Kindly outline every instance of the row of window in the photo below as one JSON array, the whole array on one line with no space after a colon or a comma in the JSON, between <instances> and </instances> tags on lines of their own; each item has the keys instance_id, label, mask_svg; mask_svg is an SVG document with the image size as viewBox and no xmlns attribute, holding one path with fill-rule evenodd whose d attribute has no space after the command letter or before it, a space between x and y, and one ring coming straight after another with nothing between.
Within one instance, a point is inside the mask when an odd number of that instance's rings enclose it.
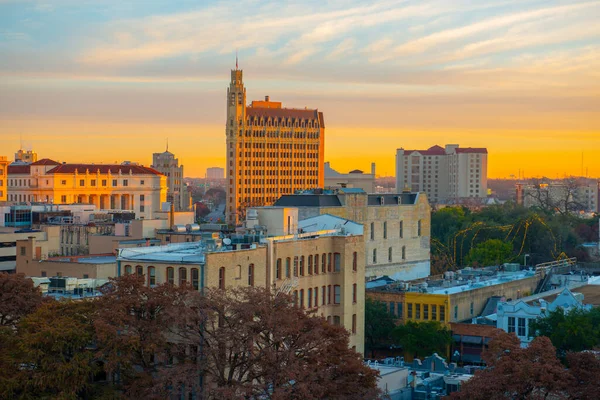
<instances>
[{"instance_id":1,"label":"row of window","mask_svg":"<svg viewBox=\"0 0 600 400\"><path fill-rule=\"evenodd\" d=\"M393 248L389 246L388 251L388 262L393 262ZM378 262L377 259L377 249L373 249L372 252L372 263L375 264ZM401 251L401 260L406 260L406 246L402 246Z\"/></svg>"},{"instance_id":2,"label":"row of window","mask_svg":"<svg viewBox=\"0 0 600 400\"><path fill-rule=\"evenodd\" d=\"M443 305L412 303L406 303L406 319L439 321L445 321L446 314L445 316L446 309ZM401 319L404 318L403 302L389 302L389 313Z\"/></svg>"},{"instance_id":3,"label":"row of window","mask_svg":"<svg viewBox=\"0 0 600 400\"><path fill-rule=\"evenodd\" d=\"M342 267L341 262L341 253L322 253L322 255L317 254L305 256L295 256L293 259L293 271L292 268L292 258L288 256L285 260L285 267L282 258L276 259L276 269L275 271L276 279L290 278L293 274L294 277L318 274L320 266L320 273L324 274L330 272L340 272ZM353 271L357 271L358 263L357 252L353 252L352 267ZM307 268L305 270L305 264Z\"/></svg>"},{"instance_id":4,"label":"row of window","mask_svg":"<svg viewBox=\"0 0 600 400\"><path fill-rule=\"evenodd\" d=\"M190 273L190 280L188 280L188 272L187 268L181 267L178 270L178 274L177 281L180 286L190 283L195 290L199 290L200 275L198 268L191 268ZM131 265L125 265L125 275L130 275L134 273L139 276L145 276L149 286L153 286L157 284L156 279L156 268L152 266L147 267L146 271L144 271L144 267L139 265L135 266L135 270ZM175 269L172 267L167 267L166 272L166 281L170 284L175 284L176 280L175 275Z\"/></svg>"},{"instance_id":5,"label":"row of window","mask_svg":"<svg viewBox=\"0 0 600 400\"><path fill-rule=\"evenodd\" d=\"M306 291L307 295L305 299L305 289L295 290L293 293L294 304L301 308L314 308L319 307L319 287L310 288ZM321 287L321 305L323 306L333 304L337 305L341 304L341 285L325 285ZM356 283L353 286L353 303L356 303L357 292L356 292L357 288Z\"/></svg>"},{"instance_id":6,"label":"row of window","mask_svg":"<svg viewBox=\"0 0 600 400\"><path fill-rule=\"evenodd\" d=\"M536 319L524 318L508 317L508 322L507 333L516 333L517 336L525 338L529 336L534 336L529 333L530 324Z\"/></svg>"},{"instance_id":7,"label":"row of window","mask_svg":"<svg viewBox=\"0 0 600 400\"><path fill-rule=\"evenodd\" d=\"M388 222L384 220L382 227L382 235L383 239L388 239ZM370 240L375 240L376 232L375 222L370 222ZM404 236L403 222L402 219L399 223L398 230L399 238L403 238ZM422 220L417 220L417 236L421 237L422 231Z\"/></svg>"}]
</instances>

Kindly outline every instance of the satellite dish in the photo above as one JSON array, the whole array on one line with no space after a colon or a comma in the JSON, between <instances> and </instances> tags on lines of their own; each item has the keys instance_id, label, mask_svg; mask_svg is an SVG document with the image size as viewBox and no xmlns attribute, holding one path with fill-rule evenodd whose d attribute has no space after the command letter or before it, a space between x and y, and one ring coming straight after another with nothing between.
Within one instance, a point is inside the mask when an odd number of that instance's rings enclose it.
<instances>
[{"instance_id":1,"label":"satellite dish","mask_svg":"<svg viewBox=\"0 0 600 400\"><path fill-rule=\"evenodd\" d=\"M223 238L223 243L226 245L230 245L231 243L231 239L229 238L225 238L224 240Z\"/></svg>"}]
</instances>

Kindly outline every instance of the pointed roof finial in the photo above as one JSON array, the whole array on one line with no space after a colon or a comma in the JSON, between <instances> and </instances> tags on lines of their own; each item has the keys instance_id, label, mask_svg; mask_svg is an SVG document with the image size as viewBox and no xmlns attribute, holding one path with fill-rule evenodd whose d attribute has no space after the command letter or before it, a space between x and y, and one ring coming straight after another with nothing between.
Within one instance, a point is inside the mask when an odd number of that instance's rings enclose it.
<instances>
[{"instance_id":1,"label":"pointed roof finial","mask_svg":"<svg viewBox=\"0 0 600 400\"><path fill-rule=\"evenodd\" d=\"M238 51L236 48L236 70L237 70L239 69L238 64Z\"/></svg>"},{"instance_id":2,"label":"pointed roof finial","mask_svg":"<svg viewBox=\"0 0 600 400\"><path fill-rule=\"evenodd\" d=\"M166 138L166 152L168 152L168 138Z\"/></svg>"}]
</instances>

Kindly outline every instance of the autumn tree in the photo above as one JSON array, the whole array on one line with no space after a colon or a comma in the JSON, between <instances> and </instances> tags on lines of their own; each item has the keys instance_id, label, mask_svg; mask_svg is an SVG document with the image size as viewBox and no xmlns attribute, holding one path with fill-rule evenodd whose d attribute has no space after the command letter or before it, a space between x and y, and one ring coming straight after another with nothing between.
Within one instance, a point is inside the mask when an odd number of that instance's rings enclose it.
<instances>
[{"instance_id":1,"label":"autumn tree","mask_svg":"<svg viewBox=\"0 0 600 400\"><path fill-rule=\"evenodd\" d=\"M600 392L600 359L598 355L592 352L575 352L567 354L566 359L570 374L573 375L574 383L569 389L570 398L579 399L597 399Z\"/></svg>"},{"instance_id":2,"label":"autumn tree","mask_svg":"<svg viewBox=\"0 0 600 400\"><path fill-rule=\"evenodd\" d=\"M365 338L366 352L371 351L371 357L375 357L374 352L376 348L389 344L390 337L391 333L395 326L394 317L388 311L385 303L367 297L365 300Z\"/></svg>"},{"instance_id":3,"label":"autumn tree","mask_svg":"<svg viewBox=\"0 0 600 400\"><path fill-rule=\"evenodd\" d=\"M182 303L188 292L185 287L175 287L169 284L150 287L145 285L144 278L133 275L128 275L115 279L111 279L110 283L104 290L103 296L98 300L98 313L95 323L98 346L98 357L104 360L106 370L118 378L127 397L140 398L163 398L163 387L157 382L156 377L173 362L178 346L171 338L171 327L175 325L174 320L183 309Z\"/></svg>"},{"instance_id":4,"label":"autumn tree","mask_svg":"<svg viewBox=\"0 0 600 400\"><path fill-rule=\"evenodd\" d=\"M477 371L474 377L461 386L460 392L452 393L451 398L455 399L484 400L509 399L564 399L569 398L568 390L575 383L573 378L556 357L555 350L548 338L544 337L535 338L527 348L521 348L519 339L513 334L502 332L491 341L488 348L482 355L487 366L485 370Z\"/></svg>"},{"instance_id":5,"label":"autumn tree","mask_svg":"<svg viewBox=\"0 0 600 400\"><path fill-rule=\"evenodd\" d=\"M189 310L180 316L178 330L181 342L189 344L188 350L181 353L173 373L169 374L167 385L174 388L186 388L190 391L199 391L200 378L205 383L204 394L208 399L242 398L285 399L327 398L332 399L362 399L377 398L376 373L362 363L362 357L348 347L349 333L341 327L329 324L323 318L307 315L305 311L294 306L290 296L283 294L275 295L264 289L251 287L229 290L207 289L203 295L198 294L193 301L188 303Z\"/></svg>"},{"instance_id":6,"label":"autumn tree","mask_svg":"<svg viewBox=\"0 0 600 400\"><path fill-rule=\"evenodd\" d=\"M22 274L14 274L0 273L0 326L14 327L22 317L34 311L42 302L42 295L38 288L34 287L32 279L27 278Z\"/></svg>"},{"instance_id":7,"label":"autumn tree","mask_svg":"<svg viewBox=\"0 0 600 400\"><path fill-rule=\"evenodd\" d=\"M399 325L393 330L392 335L393 341L402 347L406 354L411 354L415 357L422 356L428 356L434 353L445 355L452 340L450 331L444 326L437 321L431 321L417 322L408 320L405 324Z\"/></svg>"}]
</instances>

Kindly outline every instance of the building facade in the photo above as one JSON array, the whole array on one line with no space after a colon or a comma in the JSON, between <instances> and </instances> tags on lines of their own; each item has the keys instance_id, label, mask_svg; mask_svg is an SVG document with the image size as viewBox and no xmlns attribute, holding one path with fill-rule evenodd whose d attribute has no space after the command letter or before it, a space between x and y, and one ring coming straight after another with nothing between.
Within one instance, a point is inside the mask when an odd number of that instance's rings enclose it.
<instances>
[{"instance_id":1,"label":"building facade","mask_svg":"<svg viewBox=\"0 0 600 400\"><path fill-rule=\"evenodd\" d=\"M207 168L205 178L208 180L212 181L216 181L225 179L225 170L224 168L216 167L209 167L211 168Z\"/></svg>"},{"instance_id":2,"label":"building facade","mask_svg":"<svg viewBox=\"0 0 600 400\"><path fill-rule=\"evenodd\" d=\"M184 165L179 166L179 161L172 152L168 152L168 146L166 151L162 153L154 153L152 167L167 177L166 181L167 185L167 201L173 203L176 211L188 211L191 207L191 197L188 191L187 186L184 182Z\"/></svg>"},{"instance_id":3,"label":"building facade","mask_svg":"<svg viewBox=\"0 0 600 400\"><path fill-rule=\"evenodd\" d=\"M363 224L365 232L364 251L367 278L385 275L398 280L409 280L427 277L430 273L430 233L431 209L424 193L368 194L360 189L341 189L337 191L308 191L302 194L282 196L274 205L282 207L298 207L300 220L323 214L330 214Z\"/></svg>"},{"instance_id":4,"label":"building facade","mask_svg":"<svg viewBox=\"0 0 600 400\"><path fill-rule=\"evenodd\" d=\"M353 170L346 174L343 174L331 168L329 162L325 162L324 169L325 188L359 188L368 193L376 193L376 186L375 163L371 164L371 173L365 173L360 170Z\"/></svg>"},{"instance_id":5,"label":"building facade","mask_svg":"<svg viewBox=\"0 0 600 400\"><path fill-rule=\"evenodd\" d=\"M573 178L562 180L544 180L537 182L532 182L528 183L522 182L516 184L516 203L526 207L535 207L562 212L577 212L582 211L595 213L600 212L600 181L591 179L583 179L577 180Z\"/></svg>"},{"instance_id":6,"label":"building facade","mask_svg":"<svg viewBox=\"0 0 600 400\"><path fill-rule=\"evenodd\" d=\"M87 203L95 205L98 210L129 210L136 213L137 218L153 218L154 214L160 211L161 203L166 201L166 176L151 168L135 165L59 164L49 159L43 159L28 165L9 165L8 170L8 181L9 201L18 202L39 202L57 204Z\"/></svg>"},{"instance_id":7,"label":"building facade","mask_svg":"<svg viewBox=\"0 0 600 400\"><path fill-rule=\"evenodd\" d=\"M416 192L425 192L431 204L459 202L463 199L478 198L487 198L487 148L461 148L457 145L451 144L443 148L437 145L425 150L406 150L401 148L396 151L396 187L397 191L405 189Z\"/></svg>"},{"instance_id":8,"label":"building facade","mask_svg":"<svg viewBox=\"0 0 600 400\"><path fill-rule=\"evenodd\" d=\"M31 150L26 151L22 149L20 149L15 153L15 157L14 159L15 163L19 163L30 164L35 162L38 161L38 157L37 153Z\"/></svg>"},{"instance_id":9,"label":"building facade","mask_svg":"<svg viewBox=\"0 0 600 400\"><path fill-rule=\"evenodd\" d=\"M8 160L6 156L0 156L0 202L8 200L8 195L7 191L8 187Z\"/></svg>"},{"instance_id":10,"label":"building facade","mask_svg":"<svg viewBox=\"0 0 600 400\"><path fill-rule=\"evenodd\" d=\"M243 82L243 71L236 67L231 73L231 79L227 94L226 149L227 157L226 174L227 192L225 213L227 223L235 225L244 220L246 207L271 205L282 195L305 189L323 187L324 183L324 141L325 127L322 113L315 109L299 109L283 108L281 102L270 101L267 95L264 101L254 101L247 107L246 102L246 89Z\"/></svg>"}]
</instances>

